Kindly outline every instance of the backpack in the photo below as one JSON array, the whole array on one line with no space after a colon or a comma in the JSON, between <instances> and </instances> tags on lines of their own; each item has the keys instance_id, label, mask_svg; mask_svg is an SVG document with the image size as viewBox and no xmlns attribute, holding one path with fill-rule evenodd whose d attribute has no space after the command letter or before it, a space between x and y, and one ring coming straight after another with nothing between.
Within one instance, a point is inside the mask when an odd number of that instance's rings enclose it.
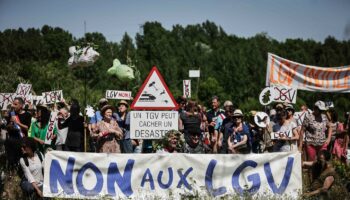
<instances>
[{"instance_id":1,"label":"backpack","mask_svg":"<svg viewBox=\"0 0 350 200\"><path fill-rule=\"evenodd\" d=\"M41 163L43 161L43 157L41 156L43 156L41 152L40 151L36 151L36 152L33 153L36 154L37 154L40 160ZM23 159L25 163L26 166L29 167L29 164L28 157L23 157Z\"/></svg>"},{"instance_id":2,"label":"backpack","mask_svg":"<svg viewBox=\"0 0 350 200\"><path fill-rule=\"evenodd\" d=\"M19 176L22 180L26 180L23 170L21 166L19 166L18 170L18 174ZM37 154L39 158L40 162L44 161L43 160L43 156L41 152L39 151L35 151L34 154ZM28 157L24 156L23 159L26 166L29 167L29 164ZM42 173L44 173L43 167L42 169Z\"/></svg>"}]
</instances>

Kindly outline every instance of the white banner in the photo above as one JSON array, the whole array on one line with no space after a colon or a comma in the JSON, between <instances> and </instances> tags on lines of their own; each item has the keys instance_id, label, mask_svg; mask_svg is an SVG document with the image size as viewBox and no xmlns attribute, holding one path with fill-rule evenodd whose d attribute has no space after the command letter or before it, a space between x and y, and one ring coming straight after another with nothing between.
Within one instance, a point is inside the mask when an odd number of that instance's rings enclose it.
<instances>
[{"instance_id":1,"label":"white banner","mask_svg":"<svg viewBox=\"0 0 350 200\"><path fill-rule=\"evenodd\" d=\"M183 80L183 96L185 96L187 98L191 98L191 80Z\"/></svg>"},{"instance_id":2,"label":"white banner","mask_svg":"<svg viewBox=\"0 0 350 200\"><path fill-rule=\"evenodd\" d=\"M59 102L63 99L63 95L62 90L56 90L58 91L43 92L42 94L44 101L45 104L50 104Z\"/></svg>"},{"instance_id":3,"label":"white banner","mask_svg":"<svg viewBox=\"0 0 350 200\"><path fill-rule=\"evenodd\" d=\"M188 195L198 199L229 196L243 196L250 194L269 199L276 196L291 199L297 199L302 189L301 156L298 152L293 152L242 155L238 154L231 155L215 154L112 154L102 153L84 153L57 151L51 151L46 154L44 172L44 180L43 193L45 197L86 199L93 198L111 198L156 199L183 198Z\"/></svg>"},{"instance_id":4,"label":"white banner","mask_svg":"<svg viewBox=\"0 0 350 200\"><path fill-rule=\"evenodd\" d=\"M16 96L16 94L14 93L0 93L0 106L1 110L6 110L8 105L11 105L13 101Z\"/></svg>"},{"instance_id":5,"label":"white banner","mask_svg":"<svg viewBox=\"0 0 350 200\"><path fill-rule=\"evenodd\" d=\"M297 92L298 91L294 89L286 86L276 85L268 87L267 87L260 93L259 100L262 105L267 105L271 103L272 102L277 102L296 103Z\"/></svg>"},{"instance_id":6,"label":"white banner","mask_svg":"<svg viewBox=\"0 0 350 200\"><path fill-rule=\"evenodd\" d=\"M350 66L334 67L321 67L313 66L302 64L285 59L273 54L269 53L268 56L268 60L266 78L266 85L270 86L271 84L284 85L302 90L314 91L321 92L350 92Z\"/></svg>"},{"instance_id":7,"label":"white banner","mask_svg":"<svg viewBox=\"0 0 350 200\"><path fill-rule=\"evenodd\" d=\"M171 130L178 130L178 111L131 111L130 116L130 135L131 139L160 139L164 137L165 133Z\"/></svg>"},{"instance_id":8,"label":"white banner","mask_svg":"<svg viewBox=\"0 0 350 200\"><path fill-rule=\"evenodd\" d=\"M106 98L109 99L119 99L130 100L132 98L131 93L131 91L126 91L110 90L106 90Z\"/></svg>"}]
</instances>

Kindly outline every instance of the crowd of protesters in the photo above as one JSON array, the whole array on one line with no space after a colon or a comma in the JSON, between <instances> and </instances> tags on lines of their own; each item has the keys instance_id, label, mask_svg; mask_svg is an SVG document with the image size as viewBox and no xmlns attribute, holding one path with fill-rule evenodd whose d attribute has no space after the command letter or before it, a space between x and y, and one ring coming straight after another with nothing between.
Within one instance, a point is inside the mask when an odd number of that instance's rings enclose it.
<instances>
[{"instance_id":1,"label":"crowd of protesters","mask_svg":"<svg viewBox=\"0 0 350 200\"><path fill-rule=\"evenodd\" d=\"M22 173L21 188L27 193L42 197L43 171L43 162L46 152L52 150L83 152L82 151L112 153L180 153L203 154L241 154L298 151L302 152L304 162L303 167L311 169L313 182L307 195L319 195L329 190L338 179L334 172L334 168L329 160L332 158L347 163L347 151L349 143L349 115L345 116L345 122L339 122L337 113L335 109L327 106L323 101L317 101L311 110L304 105L301 110L305 116L302 123L298 122L293 116L295 109L292 104L276 104L272 109L266 110L267 116L258 116L258 111L252 111L245 113L230 101L225 101L221 109L219 97L214 96L211 100L211 106L210 110L194 101L181 97L177 98L179 118L179 130L171 130L160 140L136 140L130 138L130 120L129 105L127 101L122 100L115 106L111 105L106 98L100 99L97 111L85 121L78 101L73 99L70 103L60 102L50 107L43 105L25 107L25 103L21 97L15 98L11 107L6 111L2 111L1 129L5 139L5 149L8 169L19 169ZM53 112L57 113L57 122L52 126L49 121ZM48 129L52 131L52 135L48 138ZM277 133L278 137L271 136Z\"/></svg>"}]
</instances>

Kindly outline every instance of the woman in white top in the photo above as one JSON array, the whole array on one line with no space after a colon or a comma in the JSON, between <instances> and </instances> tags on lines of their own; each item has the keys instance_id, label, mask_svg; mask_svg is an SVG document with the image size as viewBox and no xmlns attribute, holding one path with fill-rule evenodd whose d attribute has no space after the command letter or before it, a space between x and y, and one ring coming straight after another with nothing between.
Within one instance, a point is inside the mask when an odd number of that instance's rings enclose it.
<instances>
[{"instance_id":1,"label":"woman in white top","mask_svg":"<svg viewBox=\"0 0 350 200\"><path fill-rule=\"evenodd\" d=\"M36 143L33 138L25 137L23 140L22 147L22 151L24 156L20 159L20 163L23 173L24 177L22 178L21 185L22 190L28 194L29 195L33 194L35 192L39 197L43 197L42 189L43 185L43 178L44 180L43 171L44 161L43 156L37 149Z\"/></svg>"},{"instance_id":2,"label":"woman in white top","mask_svg":"<svg viewBox=\"0 0 350 200\"><path fill-rule=\"evenodd\" d=\"M299 139L299 134L296 128L297 128L296 124L292 122L287 120L287 113L284 109L277 114L277 123L273 125L272 129L276 136L277 134L278 136L274 146L274 151L277 152L281 152L296 151L298 150L297 146L297 142Z\"/></svg>"}]
</instances>

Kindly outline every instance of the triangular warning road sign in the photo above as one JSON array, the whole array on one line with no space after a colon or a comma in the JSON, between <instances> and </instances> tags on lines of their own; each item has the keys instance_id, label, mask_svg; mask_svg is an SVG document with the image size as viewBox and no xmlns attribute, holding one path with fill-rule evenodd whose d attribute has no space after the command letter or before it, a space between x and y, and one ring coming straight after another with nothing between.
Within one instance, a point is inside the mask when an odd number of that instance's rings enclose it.
<instances>
[{"instance_id":1,"label":"triangular warning road sign","mask_svg":"<svg viewBox=\"0 0 350 200\"><path fill-rule=\"evenodd\" d=\"M168 110L177 109L178 106L175 100L170 91L165 83L163 78L157 68L154 66L138 92L134 100L131 105L131 109L154 110Z\"/></svg>"}]
</instances>

